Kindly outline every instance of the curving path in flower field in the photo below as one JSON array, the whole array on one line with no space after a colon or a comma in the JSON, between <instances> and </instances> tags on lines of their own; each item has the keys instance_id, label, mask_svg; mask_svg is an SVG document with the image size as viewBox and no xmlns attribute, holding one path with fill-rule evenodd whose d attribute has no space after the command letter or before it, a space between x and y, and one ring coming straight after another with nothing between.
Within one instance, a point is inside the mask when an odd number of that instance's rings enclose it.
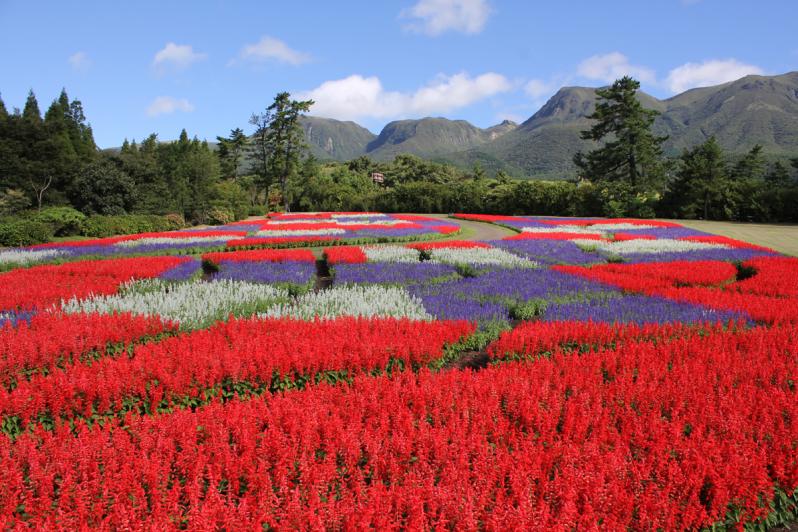
<instances>
[{"instance_id":1,"label":"curving path in flower field","mask_svg":"<svg viewBox=\"0 0 798 532\"><path fill-rule=\"evenodd\" d=\"M460 225L461 229L460 233L451 235L437 240L499 240L503 238L517 234L517 232L507 228L492 223L475 221L452 218L445 214L424 214L423 216L442 219Z\"/></svg>"}]
</instances>

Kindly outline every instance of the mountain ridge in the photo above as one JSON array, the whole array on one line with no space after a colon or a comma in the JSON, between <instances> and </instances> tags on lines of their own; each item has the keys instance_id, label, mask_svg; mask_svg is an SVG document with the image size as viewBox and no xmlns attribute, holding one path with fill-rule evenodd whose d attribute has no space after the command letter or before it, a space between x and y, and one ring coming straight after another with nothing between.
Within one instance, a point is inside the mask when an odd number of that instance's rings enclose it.
<instances>
[{"instance_id":1,"label":"mountain ridge","mask_svg":"<svg viewBox=\"0 0 798 532\"><path fill-rule=\"evenodd\" d=\"M504 123L482 129L465 121L430 117L389 122L361 153L378 161L388 160L400 153L408 153L464 166L471 166L477 163L490 170L504 169L515 175L529 177L566 178L575 171L572 158L575 151L591 149L595 144L580 139L579 132L591 125L587 117L595 108L596 88L573 86L561 88L535 113L520 124ZM762 144L765 152L772 156L798 155L798 72L789 72L775 76L751 75L715 86L694 88L665 99L659 99L640 90L638 97L645 107L661 111L653 127L658 134L670 136L664 145L666 154L674 155L714 135L725 149L734 155L744 153L756 144Z\"/></svg>"}]
</instances>

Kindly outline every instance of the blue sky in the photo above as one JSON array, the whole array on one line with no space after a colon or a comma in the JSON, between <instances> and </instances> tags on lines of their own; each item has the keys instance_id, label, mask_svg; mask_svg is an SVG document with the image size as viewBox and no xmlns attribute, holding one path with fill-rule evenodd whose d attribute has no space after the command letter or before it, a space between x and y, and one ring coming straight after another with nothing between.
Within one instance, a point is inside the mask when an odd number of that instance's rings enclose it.
<instances>
[{"instance_id":1,"label":"blue sky","mask_svg":"<svg viewBox=\"0 0 798 532\"><path fill-rule=\"evenodd\" d=\"M662 98L692 87L720 83L750 73L778 74L798 69L798 41L794 34L798 11L797 0L678 0L594 1L419 0L287 2L267 1L54 2L0 0L0 94L9 109L23 106L28 89L35 91L43 111L65 86L70 96L81 100L100 147L118 146L125 137L140 139L155 131L163 141L176 138L181 128L198 137L212 139L238 126L250 133L249 115L266 107L279 90L318 101L310 114L354 120L376 132L389 120L427 116L462 118L484 128L507 118L525 121L562 85L600 86L627 73L639 78L645 91Z\"/></svg>"}]
</instances>

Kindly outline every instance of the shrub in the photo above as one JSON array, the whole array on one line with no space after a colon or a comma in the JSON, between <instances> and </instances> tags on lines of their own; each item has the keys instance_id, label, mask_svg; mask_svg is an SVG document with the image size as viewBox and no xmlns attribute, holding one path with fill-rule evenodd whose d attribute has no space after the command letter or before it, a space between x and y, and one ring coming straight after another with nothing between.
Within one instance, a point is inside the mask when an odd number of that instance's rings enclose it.
<instances>
[{"instance_id":1,"label":"shrub","mask_svg":"<svg viewBox=\"0 0 798 532\"><path fill-rule=\"evenodd\" d=\"M0 223L0 245L12 247L24 246L42 243L50 241L54 236L52 228L49 224L34 220L13 219L8 221Z\"/></svg>"},{"instance_id":2,"label":"shrub","mask_svg":"<svg viewBox=\"0 0 798 532\"><path fill-rule=\"evenodd\" d=\"M127 215L113 216L95 215L87 218L83 224L82 235L98 238L107 237L116 235L133 234L147 232L152 232L167 231L173 229L174 219L171 221L164 216L152 215Z\"/></svg>"},{"instance_id":3,"label":"shrub","mask_svg":"<svg viewBox=\"0 0 798 532\"><path fill-rule=\"evenodd\" d=\"M16 189L9 189L0 193L0 215L12 215L24 210L31 206L31 201L22 190Z\"/></svg>"},{"instance_id":4,"label":"shrub","mask_svg":"<svg viewBox=\"0 0 798 532\"><path fill-rule=\"evenodd\" d=\"M174 230L181 229L186 227L186 223L185 219L183 215L178 213L170 213L163 216L169 225L169 229Z\"/></svg>"},{"instance_id":5,"label":"shrub","mask_svg":"<svg viewBox=\"0 0 798 532\"><path fill-rule=\"evenodd\" d=\"M81 234L82 225L86 218L84 214L71 207L65 206L58 207L49 207L42 210L34 215L33 220L48 224L52 227L53 232L55 236L71 236Z\"/></svg>"},{"instance_id":6,"label":"shrub","mask_svg":"<svg viewBox=\"0 0 798 532\"><path fill-rule=\"evenodd\" d=\"M232 222L236 220L235 214L230 208L216 206L211 208L207 216L207 223L211 225L224 225Z\"/></svg>"}]
</instances>

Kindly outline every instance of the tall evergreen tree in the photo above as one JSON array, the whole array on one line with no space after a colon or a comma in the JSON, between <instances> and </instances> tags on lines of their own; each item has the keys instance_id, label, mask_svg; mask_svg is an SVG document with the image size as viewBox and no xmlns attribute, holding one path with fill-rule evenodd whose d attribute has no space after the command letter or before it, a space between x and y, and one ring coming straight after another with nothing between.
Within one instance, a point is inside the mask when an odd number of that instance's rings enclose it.
<instances>
[{"instance_id":1,"label":"tall evergreen tree","mask_svg":"<svg viewBox=\"0 0 798 532\"><path fill-rule=\"evenodd\" d=\"M28 122L34 124L39 124L42 122L42 118L37 99L32 89L31 89L28 94L22 114L22 118Z\"/></svg>"},{"instance_id":2,"label":"tall evergreen tree","mask_svg":"<svg viewBox=\"0 0 798 532\"><path fill-rule=\"evenodd\" d=\"M307 148L303 131L299 121L301 114L307 112L313 104L313 100L301 101L291 100L289 92L282 92L277 94L274 101L263 114L251 116L250 123L256 126L256 158L259 164L259 175L266 177L263 184L267 186L276 180L279 184L285 209L287 212L291 206L288 191L288 182L297 175L302 155Z\"/></svg>"},{"instance_id":3,"label":"tall evergreen tree","mask_svg":"<svg viewBox=\"0 0 798 532\"><path fill-rule=\"evenodd\" d=\"M731 171L731 177L735 179L762 179L765 175L767 165L764 157L762 145L757 144L744 156L735 164Z\"/></svg>"},{"instance_id":4,"label":"tall evergreen tree","mask_svg":"<svg viewBox=\"0 0 798 532\"><path fill-rule=\"evenodd\" d=\"M676 200L672 202L677 205L676 213L687 218L701 217L705 219L730 218L731 206L729 200L729 196L733 188L728 178L721 148L714 136L690 150L684 150L679 160L680 164L676 177L670 188L669 194Z\"/></svg>"},{"instance_id":5,"label":"tall evergreen tree","mask_svg":"<svg viewBox=\"0 0 798 532\"><path fill-rule=\"evenodd\" d=\"M786 165L782 161L777 161L771 165L764 179L771 187L778 188L784 188L790 186L791 179L789 171Z\"/></svg>"},{"instance_id":6,"label":"tall evergreen tree","mask_svg":"<svg viewBox=\"0 0 798 532\"><path fill-rule=\"evenodd\" d=\"M221 167L223 176L229 178L236 179L240 171L243 157L249 143L249 139L241 128L232 129L229 137L217 136L218 146L217 153Z\"/></svg>"},{"instance_id":7,"label":"tall evergreen tree","mask_svg":"<svg viewBox=\"0 0 798 532\"><path fill-rule=\"evenodd\" d=\"M579 151L574 158L574 162L579 168L583 177L592 181L624 181L634 189L642 187L659 178L661 174L662 143L668 138L652 134L652 126L656 117L659 113L655 110L645 109L637 98L637 92L641 84L633 78L626 76L614 82L611 87L596 90L598 98L595 110L588 118L596 122L590 129L581 132L581 139L603 142L603 146L584 154Z\"/></svg>"}]
</instances>

